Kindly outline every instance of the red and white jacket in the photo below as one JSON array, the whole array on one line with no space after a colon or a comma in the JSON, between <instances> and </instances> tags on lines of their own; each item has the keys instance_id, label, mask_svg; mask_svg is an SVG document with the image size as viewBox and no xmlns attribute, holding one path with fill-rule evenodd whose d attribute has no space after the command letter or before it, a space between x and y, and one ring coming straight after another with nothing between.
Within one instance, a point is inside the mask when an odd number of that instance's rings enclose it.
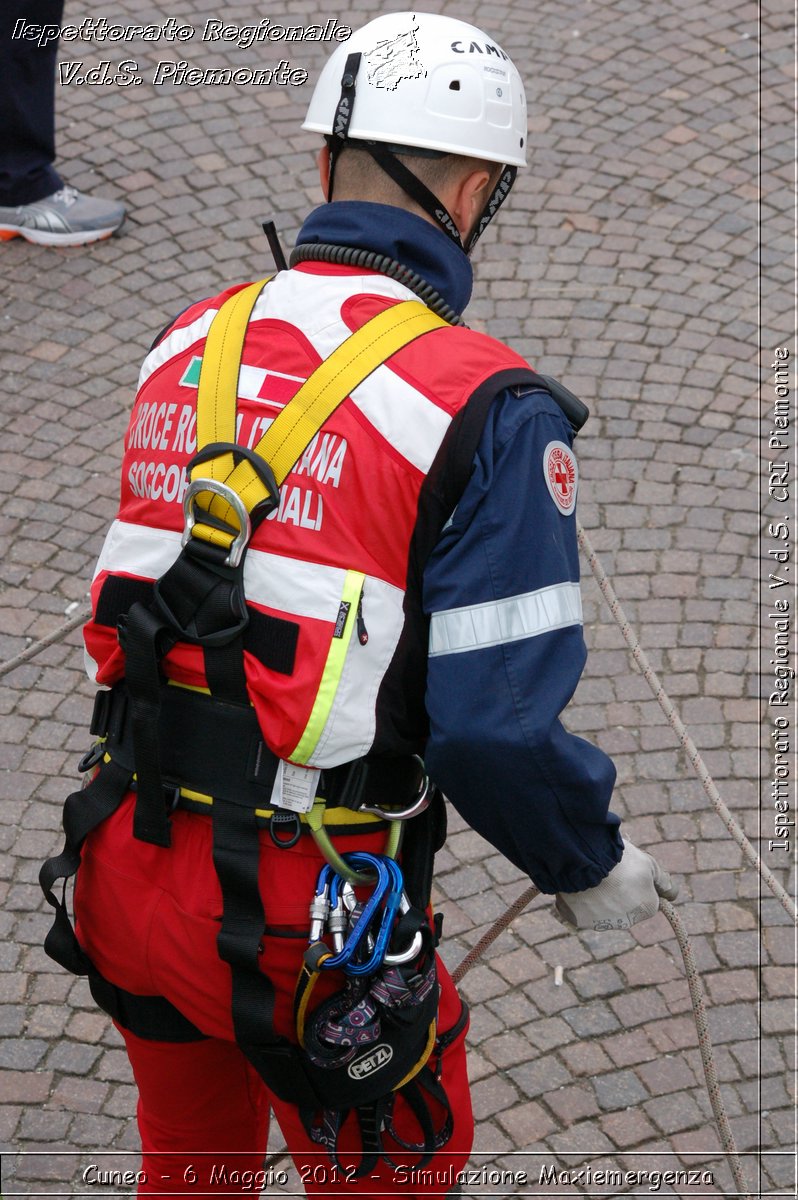
<instances>
[{"instance_id":1,"label":"red and white jacket","mask_svg":"<svg viewBox=\"0 0 798 1200\"><path fill-rule=\"evenodd\" d=\"M281 758L324 769L361 757L375 746L379 694L390 668L395 674L392 694L402 690L402 665L397 650L405 621L403 606L410 544L416 522L422 484L452 420L478 388L499 371L529 369L523 359L496 340L462 327L446 327L424 335L372 373L331 416L282 485L279 508L255 530L243 572L247 602L254 610L299 624L298 642L292 674L269 669L254 653L244 652L247 687L267 744ZM92 585L94 616L102 589L111 576L152 582L167 570L180 551L187 462L196 451L196 392L204 343L211 321L233 289L187 309L145 358L125 443L119 512L105 539ZM386 276L355 268L309 263L277 275L265 288L254 310L245 341L239 378L237 441L252 448L303 381L349 334L377 312L415 294ZM113 626L93 619L85 629L87 669L98 685L110 686L124 675L124 659ZM200 648L180 642L163 661L167 676L195 687L205 684Z\"/></svg>"}]
</instances>

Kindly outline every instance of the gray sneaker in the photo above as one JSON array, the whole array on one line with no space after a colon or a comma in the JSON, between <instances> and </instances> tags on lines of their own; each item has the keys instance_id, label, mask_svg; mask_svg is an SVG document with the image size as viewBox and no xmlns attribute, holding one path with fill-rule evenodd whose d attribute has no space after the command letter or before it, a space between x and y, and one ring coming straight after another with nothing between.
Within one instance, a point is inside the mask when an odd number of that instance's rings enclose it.
<instances>
[{"instance_id":1,"label":"gray sneaker","mask_svg":"<svg viewBox=\"0 0 798 1200\"><path fill-rule=\"evenodd\" d=\"M0 242L21 236L30 242L42 245L61 246L82 245L111 236L121 225L125 217L125 207L121 203L84 195L71 186L65 186L54 194L32 203L15 207L0 207Z\"/></svg>"}]
</instances>

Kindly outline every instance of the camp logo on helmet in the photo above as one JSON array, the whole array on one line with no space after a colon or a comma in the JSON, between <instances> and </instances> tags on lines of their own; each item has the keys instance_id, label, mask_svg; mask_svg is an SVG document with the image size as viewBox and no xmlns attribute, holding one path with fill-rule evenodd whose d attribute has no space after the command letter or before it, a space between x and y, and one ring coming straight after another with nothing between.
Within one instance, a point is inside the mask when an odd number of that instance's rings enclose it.
<instances>
[{"instance_id":1,"label":"camp logo on helmet","mask_svg":"<svg viewBox=\"0 0 798 1200\"><path fill-rule=\"evenodd\" d=\"M387 1064L393 1058L393 1048L387 1044L381 1044L348 1065L347 1072L351 1078L357 1081L371 1076Z\"/></svg>"},{"instance_id":2,"label":"camp logo on helmet","mask_svg":"<svg viewBox=\"0 0 798 1200\"><path fill-rule=\"evenodd\" d=\"M426 69L420 59L420 52L417 39L418 25L414 17L414 24L411 29L392 38L380 40L374 48L365 53L369 83L387 90L395 90L399 84L405 80L424 78L427 74Z\"/></svg>"},{"instance_id":3,"label":"camp logo on helmet","mask_svg":"<svg viewBox=\"0 0 798 1200\"><path fill-rule=\"evenodd\" d=\"M350 112L350 102L347 96L342 97L335 115L335 123L333 132L337 136L344 136L348 127Z\"/></svg>"},{"instance_id":4,"label":"camp logo on helmet","mask_svg":"<svg viewBox=\"0 0 798 1200\"><path fill-rule=\"evenodd\" d=\"M451 43L451 50L456 53L463 54L469 53L470 54L477 53L481 55L493 55L509 61L509 56L502 50L498 47L489 43L481 44L475 41L471 41L467 50L463 48L463 43L460 39Z\"/></svg>"}]
</instances>

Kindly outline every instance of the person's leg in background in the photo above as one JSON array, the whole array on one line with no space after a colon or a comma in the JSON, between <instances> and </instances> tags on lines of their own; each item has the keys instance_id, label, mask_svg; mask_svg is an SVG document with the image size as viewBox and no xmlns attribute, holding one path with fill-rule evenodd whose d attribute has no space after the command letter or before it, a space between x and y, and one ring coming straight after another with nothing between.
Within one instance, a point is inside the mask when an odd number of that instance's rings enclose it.
<instances>
[{"instance_id":1,"label":"person's leg in background","mask_svg":"<svg viewBox=\"0 0 798 1200\"><path fill-rule=\"evenodd\" d=\"M65 185L53 165L55 157L55 121L56 65L64 0L4 0L0 17L0 241L19 236L40 244L79 245L108 236L123 223L125 207L117 202L86 196ZM24 32L37 33L35 38L24 37Z\"/></svg>"}]
</instances>

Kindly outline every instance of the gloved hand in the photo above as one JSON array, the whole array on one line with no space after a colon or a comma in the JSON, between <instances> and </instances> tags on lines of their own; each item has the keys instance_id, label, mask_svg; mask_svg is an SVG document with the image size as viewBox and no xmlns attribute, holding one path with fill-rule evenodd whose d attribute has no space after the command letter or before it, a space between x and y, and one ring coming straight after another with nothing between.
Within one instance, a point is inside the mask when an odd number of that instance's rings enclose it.
<instances>
[{"instance_id":1,"label":"gloved hand","mask_svg":"<svg viewBox=\"0 0 798 1200\"><path fill-rule=\"evenodd\" d=\"M579 892L557 893L554 907L563 920L577 929L616 930L626 929L638 922L653 916L658 910L659 895L671 901L678 894L678 887L651 855L637 848L628 839L624 839L624 852L621 860L597 886Z\"/></svg>"}]
</instances>

